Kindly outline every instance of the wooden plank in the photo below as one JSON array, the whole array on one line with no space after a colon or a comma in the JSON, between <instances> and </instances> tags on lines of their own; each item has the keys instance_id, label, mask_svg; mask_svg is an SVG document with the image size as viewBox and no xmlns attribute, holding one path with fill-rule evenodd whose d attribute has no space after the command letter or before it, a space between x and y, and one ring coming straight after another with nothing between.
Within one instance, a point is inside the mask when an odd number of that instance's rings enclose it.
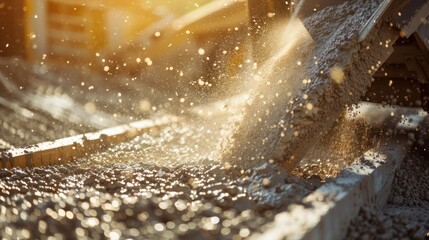
<instances>
[{"instance_id":1,"label":"wooden plank","mask_svg":"<svg viewBox=\"0 0 429 240\"><path fill-rule=\"evenodd\" d=\"M36 145L23 148L12 149L1 153L0 160L0 168L10 168L19 167L21 168L43 166L65 163L71 161L77 157L99 150L111 145L126 141L144 132L149 131L174 122L178 121L178 118L171 116L166 116L162 118L154 120L144 120L135 122L106 129L93 133L89 133L42 143Z\"/></svg>"}]
</instances>

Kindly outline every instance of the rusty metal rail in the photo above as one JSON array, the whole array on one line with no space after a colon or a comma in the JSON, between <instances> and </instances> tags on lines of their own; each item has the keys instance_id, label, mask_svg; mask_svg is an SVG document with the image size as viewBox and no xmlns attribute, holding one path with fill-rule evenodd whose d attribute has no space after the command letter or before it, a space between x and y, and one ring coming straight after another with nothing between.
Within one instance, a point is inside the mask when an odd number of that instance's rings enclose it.
<instances>
[{"instance_id":1,"label":"rusty metal rail","mask_svg":"<svg viewBox=\"0 0 429 240\"><path fill-rule=\"evenodd\" d=\"M45 142L23 148L12 149L1 153L0 160L0 168L13 168L18 167L22 168L44 166L59 164L69 162L76 158L102 149L114 144L126 141L138 135L178 121L178 118L173 116L166 116L161 118L153 120L142 120L102 130L98 132L83 134L53 141Z\"/></svg>"}]
</instances>

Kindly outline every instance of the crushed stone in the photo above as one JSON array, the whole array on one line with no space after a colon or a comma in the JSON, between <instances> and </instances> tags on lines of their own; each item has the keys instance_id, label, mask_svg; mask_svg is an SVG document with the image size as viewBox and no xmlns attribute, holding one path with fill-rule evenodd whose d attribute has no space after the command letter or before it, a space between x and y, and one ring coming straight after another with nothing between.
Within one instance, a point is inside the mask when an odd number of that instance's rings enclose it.
<instances>
[{"instance_id":1,"label":"crushed stone","mask_svg":"<svg viewBox=\"0 0 429 240\"><path fill-rule=\"evenodd\" d=\"M296 177L288 175L284 169L273 163L268 163L261 169L250 169L237 165L223 162L215 159L219 136L225 127L214 119L211 125L197 117L150 133L136 137L132 141L113 146L104 152L93 154L62 166L39 167L30 169L0 169L0 235L5 239L47 239L52 236L57 239L134 238L138 237L164 239L240 239L258 231L263 231L265 223L272 221L276 213L287 208L288 204L299 204L304 197L321 184L314 182L308 183Z\"/></svg>"}]
</instances>

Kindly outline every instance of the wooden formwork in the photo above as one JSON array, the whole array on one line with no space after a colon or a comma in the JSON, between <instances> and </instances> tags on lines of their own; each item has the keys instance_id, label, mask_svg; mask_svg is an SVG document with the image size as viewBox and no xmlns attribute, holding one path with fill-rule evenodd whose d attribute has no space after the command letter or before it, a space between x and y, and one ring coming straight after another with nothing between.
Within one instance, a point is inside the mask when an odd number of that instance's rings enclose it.
<instances>
[{"instance_id":1,"label":"wooden formwork","mask_svg":"<svg viewBox=\"0 0 429 240\"><path fill-rule=\"evenodd\" d=\"M84 134L52 141L46 142L23 148L12 149L1 153L0 168L11 168L18 167L22 168L29 167L45 166L69 162L75 158L104 148L107 146L125 141L143 133L177 121L177 117L168 116L155 120L144 120L118 126L102 130L98 132Z\"/></svg>"}]
</instances>

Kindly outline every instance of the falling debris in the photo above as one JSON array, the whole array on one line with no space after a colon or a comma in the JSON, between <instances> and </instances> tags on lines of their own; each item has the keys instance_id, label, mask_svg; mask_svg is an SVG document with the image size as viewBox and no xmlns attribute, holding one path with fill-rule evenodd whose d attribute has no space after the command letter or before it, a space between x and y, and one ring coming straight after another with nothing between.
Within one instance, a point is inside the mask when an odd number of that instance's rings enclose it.
<instances>
[{"instance_id":1,"label":"falling debris","mask_svg":"<svg viewBox=\"0 0 429 240\"><path fill-rule=\"evenodd\" d=\"M362 44L357 44L357 34L365 25L370 17L378 9L379 3L363 1L347 2L320 10L311 15L303 21L292 19L287 26L288 34L284 45L259 70L258 79L249 105L245 110L242 123L238 126L231 140L231 144L226 147L224 157L230 161L240 161L244 160L244 164L257 165L265 159L273 159L291 171L305 155L309 148L314 145L335 122L344 110L345 106L357 103L371 83L372 77L365 71L375 64L373 59L378 59L389 56L391 52L383 46L376 46L368 52ZM380 40L398 38L397 32L380 31L373 33L372 37ZM277 98L269 97L259 102L258 95L269 96L278 93ZM317 111L304 111L309 101L312 105L312 110L316 107ZM302 86L302 79L311 79L310 83ZM292 63L299 59L302 65ZM267 81L277 83L266 85ZM279 36L274 32L270 36ZM316 57L318 64L313 64ZM336 41L341 38L345 41ZM366 6L365 10L360 6ZM331 66L343 66L342 68Z\"/></svg>"}]
</instances>

